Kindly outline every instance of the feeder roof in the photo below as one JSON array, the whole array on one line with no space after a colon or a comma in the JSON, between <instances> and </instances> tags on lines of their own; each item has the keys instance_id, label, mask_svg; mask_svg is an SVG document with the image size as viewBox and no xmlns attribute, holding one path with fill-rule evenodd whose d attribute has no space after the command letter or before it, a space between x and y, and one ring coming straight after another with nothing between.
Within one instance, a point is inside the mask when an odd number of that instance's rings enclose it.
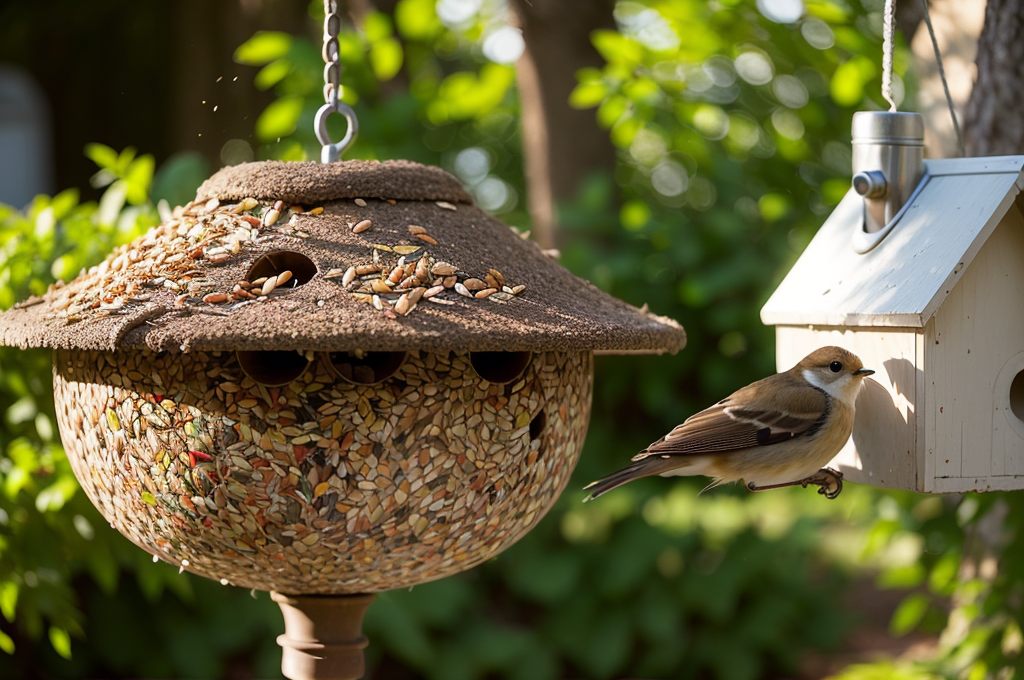
<instances>
[{"instance_id":1,"label":"feeder roof","mask_svg":"<svg viewBox=\"0 0 1024 680\"><path fill-rule=\"evenodd\" d=\"M558 265L533 242L477 208L457 180L442 170L404 161L349 161L336 163L254 162L223 169L201 185L195 202L175 211L175 217L113 253L100 265L40 298L33 298L0 315L0 342L10 345L110 350L148 347L155 351L230 350L537 351L676 352L685 345L685 332L677 322L634 307L607 294ZM250 269L265 256L293 272L292 280L261 298L262 286L252 287ZM436 273L453 269L448 286L428 300L426 290L444 285L446 276L435 273L420 282L396 273L399 284L387 289L385 282L403 256L407 263L424 259ZM378 264L382 270L345 283L348 269ZM316 267L306 282L295 263L306 258ZM284 203L276 222L269 214L277 200ZM478 288L492 288L497 276L504 285L488 295ZM352 228L369 219L366 230Z\"/></svg>"},{"instance_id":2,"label":"feeder roof","mask_svg":"<svg viewBox=\"0 0 1024 680\"><path fill-rule=\"evenodd\" d=\"M921 186L889 233L871 250L861 255L854 251L852 240L855 231L863 228L863 199L851 190L828 218L779 287L760 311L763 323L773 325L924 327L1012 205L1024 184L1024 156L928 160Z\"/></svg>"}]
</instances>

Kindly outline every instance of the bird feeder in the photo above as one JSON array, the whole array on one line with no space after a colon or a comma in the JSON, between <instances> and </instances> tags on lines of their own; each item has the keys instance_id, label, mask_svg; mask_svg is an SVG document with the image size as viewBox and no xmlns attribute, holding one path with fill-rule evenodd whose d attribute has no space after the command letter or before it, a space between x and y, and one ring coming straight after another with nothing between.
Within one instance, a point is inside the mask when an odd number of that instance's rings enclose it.
<instances>
[{"instance_id":1,"label":"bird feeder","mask_svg":"<svg viewBox=\"0 0 1024 680\"><path fill-rule=\"evenodd\" d=\"M360 620L372 593L420 584L474 567L515 542L544 516L568 481L584 441L590 411L593 352L677 352L686 342L681 326L612 298L555 263L537 245L477 208L457 181L444 171L405 161L330 163L256 162L223 169L201 186L196 200L77 278L0 315L0 341L7 345L53 347L56 407L63 443L82 487L111 525L157 558L225 584L272 591L286 616L284 671L291 678L357 678L363 674Z\"/></svg>"},{"instance_id":2,"label":"bird feeder","mask_svg":"<svg viewBox=\"0 0 1024 680\"><path fill-rule=\"evenodd\" d=\"M932 493L1024 489L1024 309L1019 302L1024 285L1024 214L1018 195L1024 183L1024 156L923 160L923 121L917 113L860 112L853 118L853 185L760 313L764 323L776 326L778 368L788 368L811 349L834 343L855 352L875 373L860 394L852 439L833 462L850 481Z\"/></svg>"}]
</instances>

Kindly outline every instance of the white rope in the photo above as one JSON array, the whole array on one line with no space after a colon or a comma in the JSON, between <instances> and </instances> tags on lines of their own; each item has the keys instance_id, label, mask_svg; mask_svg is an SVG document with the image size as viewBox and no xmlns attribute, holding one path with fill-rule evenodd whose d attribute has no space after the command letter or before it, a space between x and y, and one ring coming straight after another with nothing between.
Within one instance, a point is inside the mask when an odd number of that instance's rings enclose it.
<instances>
[{"instance_id":1,"label":"white rope","mask_svg":"<svg viewBox=\"0 0 1024 680\"><path fill-rule=\"evenodd\" d=\"M922 4L924 9L924 17L931 40L936 59L938 70L944 90L948 106L957 138L958 146L961 157L965 156L965 150L963 137L959 124L954 104L945 74L940 51L930 17L929 11L928 0L922 0Z\"/></svg>"},{"instance_id":2,"label":"white rope","mask_svg":"<svg viewBox=\"0 0 1024 680\"><path fill-rule=\"evenodd\" d=\"M895 28L895 0L885 0L883 23L883 51L882 96L890 105L889 112L897 112L897 107L892 92L893 62L893 47Z\"/></svg>"}]
</instances>

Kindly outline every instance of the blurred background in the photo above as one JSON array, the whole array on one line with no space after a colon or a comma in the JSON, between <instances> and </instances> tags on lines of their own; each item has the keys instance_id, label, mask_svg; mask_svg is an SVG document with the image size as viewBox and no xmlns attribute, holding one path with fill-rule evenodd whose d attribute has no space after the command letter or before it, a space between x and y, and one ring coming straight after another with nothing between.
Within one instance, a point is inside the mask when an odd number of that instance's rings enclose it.
<instances>
[{"instance_id":1,"label":"blurred background","mask_svg":"<svg viewBox=\"0 0 1024 680\"><path fill-rule=\"evenodd\" d=\"M759 308L850 185L850 119L855 110L880 108L882 0L347 0L342 48L344 98L358 113L361 135L347 158L406 158L443 167L459 177L482 207L560 251L562 264L614 295L684 323L690 344L677 356L598 359L593 422L579 468L557 507L519 544L468 574L379 597L367 617L369 678L459 680L645 677L738 680L788 678L1009 680L1021 676L1024 614L1024 501L1019 494L929 496L849 485L836 502L799 488L759 494L723 487L698 496L702 480L645 479L583 506L581 486L609 472L698 409L775 370L773 332L759 322ZM193 197L197 185L219 167L256 159L317 159L311 119L322 102L322 2L294 0L169 0L165 2L5 0L0 15L0 308L73 276ZM280 613L266 594L224 587L156 562L110 529L77 487L55 429L48 352L0 348L0 678L280 678ZM1024 128L1015 94L1024 91L1020 0L989 0L968 2L935 0L932 18L971 154L1024 152ZM955 154L957 147L919 2L899 4L895 91L902 108L927 114L929 157Z\"/></svg>"}]
</instances>

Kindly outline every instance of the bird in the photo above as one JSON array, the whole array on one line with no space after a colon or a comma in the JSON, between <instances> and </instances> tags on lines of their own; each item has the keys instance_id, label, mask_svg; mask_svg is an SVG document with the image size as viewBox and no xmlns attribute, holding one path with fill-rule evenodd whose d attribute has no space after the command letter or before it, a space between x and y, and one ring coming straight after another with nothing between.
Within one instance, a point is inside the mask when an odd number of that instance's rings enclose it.
<instances>
[{"instance_id":1,"label":"bird","mask_svg":"<svg viewBox=\"0 0 1024 680\"><path fill-rule=\"evenodd\" d=\"M649 476L708 476L713 480L705 490L742 479L750 492L789 486L814 484L819 486L818 493L834 499L842 489L842 473L824 467L845 444L851 435L855 414L855 401L866 377L873 374L854 353L840 347L828 346L813 351L792 368L752 383L693 416L632 458L630 465L585 487L591 493L584 501L592 500L630 481Z\"/></svg>"}]
</instances>

